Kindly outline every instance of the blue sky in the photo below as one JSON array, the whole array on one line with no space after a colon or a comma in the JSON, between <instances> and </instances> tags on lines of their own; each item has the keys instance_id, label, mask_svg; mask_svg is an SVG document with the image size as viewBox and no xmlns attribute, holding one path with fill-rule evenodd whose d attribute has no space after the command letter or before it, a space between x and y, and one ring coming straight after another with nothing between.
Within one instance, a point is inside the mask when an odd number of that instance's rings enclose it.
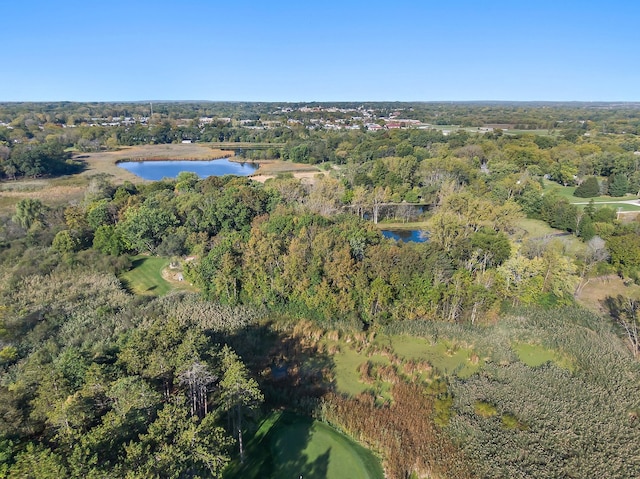
<instances>
[{"instance_id":1,"label":"blue sky","mask_svg":"<svg viewBox=\"0 0 640 479\"><path fill-rule=\"evenodd\" d=\"M546 1L459 0L285 1L149 0L69 1L33 0L7 2L2 7L0 35L4 45L0 59L0 101L61 101L202 100L253 101L463 101L467 100L640 101L640 2L630 0L605 2L564 0Z\"/></svg>"}]
</instances>

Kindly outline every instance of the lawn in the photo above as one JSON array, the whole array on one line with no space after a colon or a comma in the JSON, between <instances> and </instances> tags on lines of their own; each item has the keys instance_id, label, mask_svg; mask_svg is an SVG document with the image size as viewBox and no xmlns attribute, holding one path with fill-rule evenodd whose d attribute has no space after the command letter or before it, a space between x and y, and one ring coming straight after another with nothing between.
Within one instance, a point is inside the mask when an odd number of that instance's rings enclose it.
<instances>
[{"instance_id":1,"label":"lawn","mask_svg":"<svg viewBox=\"0 0 640 479\"><path fill-rule=\"evenodd\" d=\"M428 231L428 223L425 221L404 222L400 222L388 221L384 220L379 222L376 226L380 229L401 230L413 230Z\"/></svg>"},{"instance_id":2,"label":"lawn","mask_svg":"<svg viewBox=\"0 0 640 479\"><path fill-rule=\"evenodd\" d=\"M308 172L317 174L322 172L319 168L313 165L280 160L258 160L259 167L255 174L258 175L276 175L284 173L295 173Z\"/></svg>"},{"instance_id":3,"label":"lawn","mask_svg":"<svg viewBox=\"0 0 640 479\"><path fill-rule=\"evenodd\" d=\"M165 280L162 276L162 271L169 265L169 260L165 258L142 256L133 257L133 266L131 270L123 274L120 279L124 282L130 291L136 294L143 295L160 296L165 294L173 289L172 284Z\"/></svg>"},{"instance_id":4,"label":"lawn","mask_svg":"<svg viewBox=\"0 0 640 479\"><path fill-rule=\"evenodd\" d=\"M580 198L572 195L577 187L565 187L551 181L545 180L544 185L545 183L544 192L553 192L569 201L570 203L578 205L587 205L592 199L596 206L600 204L608 206L615 210L626 211L640 211L640 204L637 205L625 203L625 202L638 199L638 196L630 196L618 197L602 196L591 198Z\"/></svg>"},{"instance_id":5,"label":"lawn","mask_svg":"<svg viewBox=\"0 0 640 479\"><path fill-rule=\"evenodd\" d=\"M556 235L564 233L563 231L556 229L552 228L545 222L541 220L532 219L528 218L523 218L518 221L517 226L524 231L526 237L533 238L539 238L551 235Z\"/></svg>"},{"instance_id":6,"label":"lawn","mask_svg":"<svg viewBox=\"0 0 640 479\"><path fill-rule=\"evenodd\" d=\"M273 412L265 419L255 435L248 443L246 449L246 459L244 464L232 463L223 476L229 479L249 479L253 478L268 479L292 478L317 479L382 479L384 475L379 461L372 453L326 424L301 416L286 412Z\"/></svg>"}]
</instances>

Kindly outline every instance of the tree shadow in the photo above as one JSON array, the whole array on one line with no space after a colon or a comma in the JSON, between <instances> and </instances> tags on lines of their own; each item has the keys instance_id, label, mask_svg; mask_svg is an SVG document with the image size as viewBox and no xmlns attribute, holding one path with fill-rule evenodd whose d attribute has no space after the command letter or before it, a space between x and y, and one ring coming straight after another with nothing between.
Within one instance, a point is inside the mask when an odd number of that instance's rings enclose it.
<instances>
[{"instance_id":1,"label":"tree shadow","mask_svg":"<svg viewBox=\"0 0 640 479\"><path fill-rule=\"evenodd\" d=\"M312 415L320 403L320 398L333 389L334 385L331 379L334 368L333 359L309 339L275 327L273 323L268 322L249 326L230 334L226 332L210 332L211 340L231 347L254 374L265 397L265 411L273 411L262 424L247 424L246 438L255 433L247 443L245 464L233 463L225 477L234 478L277 478L290 477L294 479L325 478L328 468L330 449L311 460L304 452L311 439L313 423ZM271 428L267 423L274 420L274 414L278 416ZM267 426L268 432L262 432Z\"/></svg>"},{"instance_id":2,"label":"tree shadow","mask_svg":"<svg viewBox=\"0 0 640 479\"><path fill-rule=\"evenodd\" d=\"M331 448L311 459L306 451L312 439L313 429L313 420L308 417L286 412L276 412L264 421L273 424L262 424L259 430L247 444L245 464L241 464L236 461L225 472L224 477L228 479L248 479L252 478L269 479L291 478L296 479L326 479L330 460ZM278 418L273 420L274 415Z\"/></svg>"},{"instance_id":3,"label":"tree shadow","mask_svg":"<svg viewBox=\"0 0 640 479\"><path fill-rule=\"evenodd\" d=\"M310 458L305 452L311 440L313 423L311 419L284 413L277 428L273 431L275 436L271 442L272 454L276 463L272 475L272 479L287 477L309 479L326 479L328 471L331 447L314 459Z\"/></svg>"},{"instance_id":4,"label":"tree shadow","mask_svg":"<svg viewBox=\"0 0 640 479\"><path fill-rule=\"evenodd\" d=\"M606 298L601 301L601 303L612 318L617 321L620 317L623 310L623 300L621 296L615 298L611 296L607 296Z\"/></svg>"},{"instance_id":5,"label":"tree shadow","mask_svg":"<svg viewBox=\"0 0 640 479\"><path fill-rule=\"evenodd\" d=\"M255 324L229 335L222 332L214 341L227 344L238 353L249 369L255 373L261 389L265 395L265 405L273 409L293 409L305 414L310 414L318 399L335 388L332 378L335 365L332 357L319 349L315 342L303 337L293 335L290 331L275 330L272 322L261 324Z\"/></svg>"},{"instance_id":6,"label":"tree shadow","mask_svg":"<svg viewBox=\"0 0 640 479\"><path fill-rule=\"evenodd\" d=\"M135 259L132 261L130 270L132 270L143 265L144 263L148 258L144 257Z\"/></svg>"},{"instance_id":7,"label":"tree shadow","mask_svg":"<svg viewBox=\"0 0 640 479\"><path fill-rule=\"evenodd\" d=\"M633 298L619 295L615 298L608 296L601 302L608 312L622 335L626 336L628 345L635 358L640 355L640 322L638 314L640 310L640 300Z\"/></svg>"}]
</instances>

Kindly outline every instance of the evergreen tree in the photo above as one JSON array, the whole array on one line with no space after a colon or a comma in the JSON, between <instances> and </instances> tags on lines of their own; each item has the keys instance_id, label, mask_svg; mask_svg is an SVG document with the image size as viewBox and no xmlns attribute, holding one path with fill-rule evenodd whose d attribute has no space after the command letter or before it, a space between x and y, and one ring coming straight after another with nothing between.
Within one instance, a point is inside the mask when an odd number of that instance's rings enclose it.
<instances>
[{"instance_id":1,"label":"evergreen tree","mask_svg":"<svg viewBox=\"0 0 640 479\"><path fill-rule=\"evenodd\" d=\"M242 429L243 429L243 420L246 413L257 408L264 401L264 397L259 389L257 382L253 378L249 377L249 372L236 353L226 346L222 350L222 364L224 372L220 385L222 396L223 406L229 414L234 434L237 438L238 442L241 462L244 462L244 453Z\"/></svg>"},{"instance_id":2,"label":"evergreen tree","mask_svg":"<svg viewBox=\"0 0 640 479\"><path fill-rule=\"evenodd\" d=\"M600 195L600 190L598 182L596 177L591 176L586 179L581 185L577 187L573 194L574 196L584 198L589 198L596 197Z\"/></svg>"},{"instance_id":3,"label":"evergreen tree","mask_svg":"<svg viewBox=\"0 0 640 479\"><path fill-rule=\"evenodd\" d=\"M627 192L629 187L629 181L625 175L618 174L613 176L609 177L609 195L613 197L620 197L624 196Z\"/></svg>"},{"instance_id":4,"label":"evergreen tree","mask_svg":"<svg viewBox=\"0 0 640 479\"><path fill-rule=\"evenodd\" d=\"M595 208L595 204L593 199L591 199L588 204L584 209L585 214L592 220L594 219L596 210Z\"/></svg>"}]
</instances>

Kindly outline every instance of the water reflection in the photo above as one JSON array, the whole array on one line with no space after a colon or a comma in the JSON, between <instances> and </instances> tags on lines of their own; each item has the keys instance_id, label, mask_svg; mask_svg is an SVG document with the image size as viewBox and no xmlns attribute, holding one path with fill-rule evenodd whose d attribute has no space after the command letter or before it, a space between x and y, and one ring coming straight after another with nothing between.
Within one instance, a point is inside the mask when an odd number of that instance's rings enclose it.
<instances>
[{"instance_id":1,"label":"water reflection","mask_svg":"<svg viewBox=\"0 0 640 479\"><path fill-rule=\"evenodd\" d=\"M220 160L190 161L177 160L157 161L123 162L118 163L119 167L123 168L144 179L156 181L165 178L176 178L180 172L192 172L203 178L210 176L218 176L231 175L246 176L254 173L258 166L252 163L242 163L229 161L228 159L218 159Z\"/></svg>"},{"instance_id":2,"label":"water reflection","mask_svg":"<svg viewBox=\"0 0 640 479\"><path fill-rule=\"evenodd\" d=\"M399 241L408 242L424 242L428 241L428 232L420 230L395 230L389 229L387 230L381 230L384 237L392 239Z\"/></svg>"}]
</instances>

